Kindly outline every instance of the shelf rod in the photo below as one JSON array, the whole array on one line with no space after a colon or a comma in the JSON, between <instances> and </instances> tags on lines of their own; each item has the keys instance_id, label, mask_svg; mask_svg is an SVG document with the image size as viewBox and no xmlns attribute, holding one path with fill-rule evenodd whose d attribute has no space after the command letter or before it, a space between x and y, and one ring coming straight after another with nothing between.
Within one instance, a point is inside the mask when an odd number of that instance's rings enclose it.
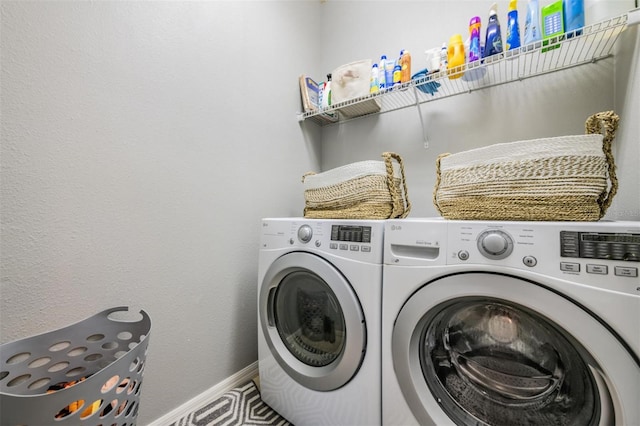
<instances>
[{"instance_id":1,"label":"shelf rod","mask_svg":"<svg viewBox=\"0 0 640 426\"><path fill-rule=\"evenodd\" d=\"M421 103L419 100L416 86L414 86L413 89L415 99L415 103L419 117L422 131L423 141L423 145L424 149L428 149L429 147L429 142L427 136L427 131L425 126L421 108Z\"/></svg>"}]
</instances>

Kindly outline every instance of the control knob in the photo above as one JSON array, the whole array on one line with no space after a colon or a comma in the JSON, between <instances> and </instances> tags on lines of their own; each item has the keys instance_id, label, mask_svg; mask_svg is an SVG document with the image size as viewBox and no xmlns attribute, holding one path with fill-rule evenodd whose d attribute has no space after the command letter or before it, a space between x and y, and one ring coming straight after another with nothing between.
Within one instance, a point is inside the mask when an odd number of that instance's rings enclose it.
<instances>
[{"instance_id":1,"label":"control knob","mask_svg":"<svg viewBox=\"0 0 640 426\"><path fill-rule=\"evenodd\" d=\"M301 242L306 243L307 243L311 240L313 235L313 231L311 227L308 225L302 225L298 230L298 238Z\"/></svg>"},{"instance_id":2,"label":"control knob","mask_svg":"<svg viewBox=\"0 0 640 426\"><path fill-rule=\"evenodd\" d=\"M509 256L513 250L513 241L510 235L503 231L499 230L484 230L478 237L477 244L478 248L482 255L490 259L498 260L503 259Z\"/></svg>"}]
</instances>

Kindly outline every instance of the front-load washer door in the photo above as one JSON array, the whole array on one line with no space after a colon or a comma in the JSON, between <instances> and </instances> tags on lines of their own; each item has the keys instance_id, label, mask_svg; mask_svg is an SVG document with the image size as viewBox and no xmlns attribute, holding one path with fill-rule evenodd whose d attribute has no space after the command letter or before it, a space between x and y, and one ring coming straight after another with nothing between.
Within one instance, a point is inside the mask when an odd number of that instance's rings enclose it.
<instances>
[{"instance_id":1,"label":"front-load washer door","mask_svg":"<svg viewBox=\"0 0 640 426\"><path fill-rule=\"evenodd\" d=\"M326 260L313 254L301 252L293 252L276 259L268 269L260 288L259 301L260 322L271 353L288 375L307 388L320 391L329 391L337 389L348 383L357 372L365 355L366 339L366 325L361 306L351 286L339 270Z\"/></svg>"},{"instance_id":2,"label":"front-load washer door","mask_svg":"<svg viewBox=\"0 0 640 426\"><path fill-rule=\"evenodd\" d=\"M497 425L595 425L636 424L640 422L637 398L640 391L640 365L622 341L604 324L575 303L539 285L512 276L484 273L467 273L444 277L427 284L411 296L398 315L392 337L393 366L403 393L414 415L420 424Z\"/></svg>"}]
</instances>

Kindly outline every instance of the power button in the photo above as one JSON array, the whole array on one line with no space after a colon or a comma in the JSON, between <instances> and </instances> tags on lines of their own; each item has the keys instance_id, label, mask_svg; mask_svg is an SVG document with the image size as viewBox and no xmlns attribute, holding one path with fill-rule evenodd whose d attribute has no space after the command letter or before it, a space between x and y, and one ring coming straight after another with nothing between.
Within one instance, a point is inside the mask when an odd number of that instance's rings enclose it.
<instances>
[{"instance_id":1,"label":"power button","mask_svg":"<svg viewBox=\"0 0 640 426\"><path fill-rule=\"evenodd\" d=\"M460 250L457 254L459 259L465 261L469 259L469 253L465 250Z\"/></svg>"}]
</instances>

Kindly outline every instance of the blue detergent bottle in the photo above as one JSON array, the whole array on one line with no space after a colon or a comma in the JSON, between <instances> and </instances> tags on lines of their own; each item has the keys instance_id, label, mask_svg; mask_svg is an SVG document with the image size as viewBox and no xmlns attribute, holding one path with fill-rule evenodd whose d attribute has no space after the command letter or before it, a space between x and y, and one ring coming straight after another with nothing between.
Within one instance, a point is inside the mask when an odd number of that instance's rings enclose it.
<instances>
[{"instance_id":1,"label":"blue detergent bottle","mask_svg":"<svg viewBox=\"0 0 640 426\"><path fill-rule=\"evenodd\" d=\"M570 38L574 35L582 35L582 29L585 25L584 0L563 0L563 9L564 31L568 33L568 38Z\"/></svg>"},{"instance_id":2,"label":"blue detergent bottle","mask_svg":"<svg viewBox=\"0 0 640 426\"><path fill-rule=\"evenodd\" d=\"M506 45L506 50L511 50L517 48L521 46L519 24L518 19L517 0L511 0L509 6L507 18Z\"/></svg>"},{"instance_id":3,"label":"blue detergent bottle","mask_svg":"<svg viewBox=\"0 0 640 426\"><path fill-rule=\"evenodd\" d=\"M524 40L525 45L536 42L541 40L542 34L540 25L539 6L538 0L530 0L528 4L526 19L525 23Z\"/></svg>"},{"instance_id":4,"label":"blue detergent bottle","mask_svg":"<svg viewBox=\"0 0 640 426\"><path fill-rule=\"evenodd\" d=\"M502 53L503 49L502 44L501 31L497 13L498 6L495 2L490 9L485 41L485 46L484 57L488 57L497 54Z\"/></svg>"}]
</instances>

